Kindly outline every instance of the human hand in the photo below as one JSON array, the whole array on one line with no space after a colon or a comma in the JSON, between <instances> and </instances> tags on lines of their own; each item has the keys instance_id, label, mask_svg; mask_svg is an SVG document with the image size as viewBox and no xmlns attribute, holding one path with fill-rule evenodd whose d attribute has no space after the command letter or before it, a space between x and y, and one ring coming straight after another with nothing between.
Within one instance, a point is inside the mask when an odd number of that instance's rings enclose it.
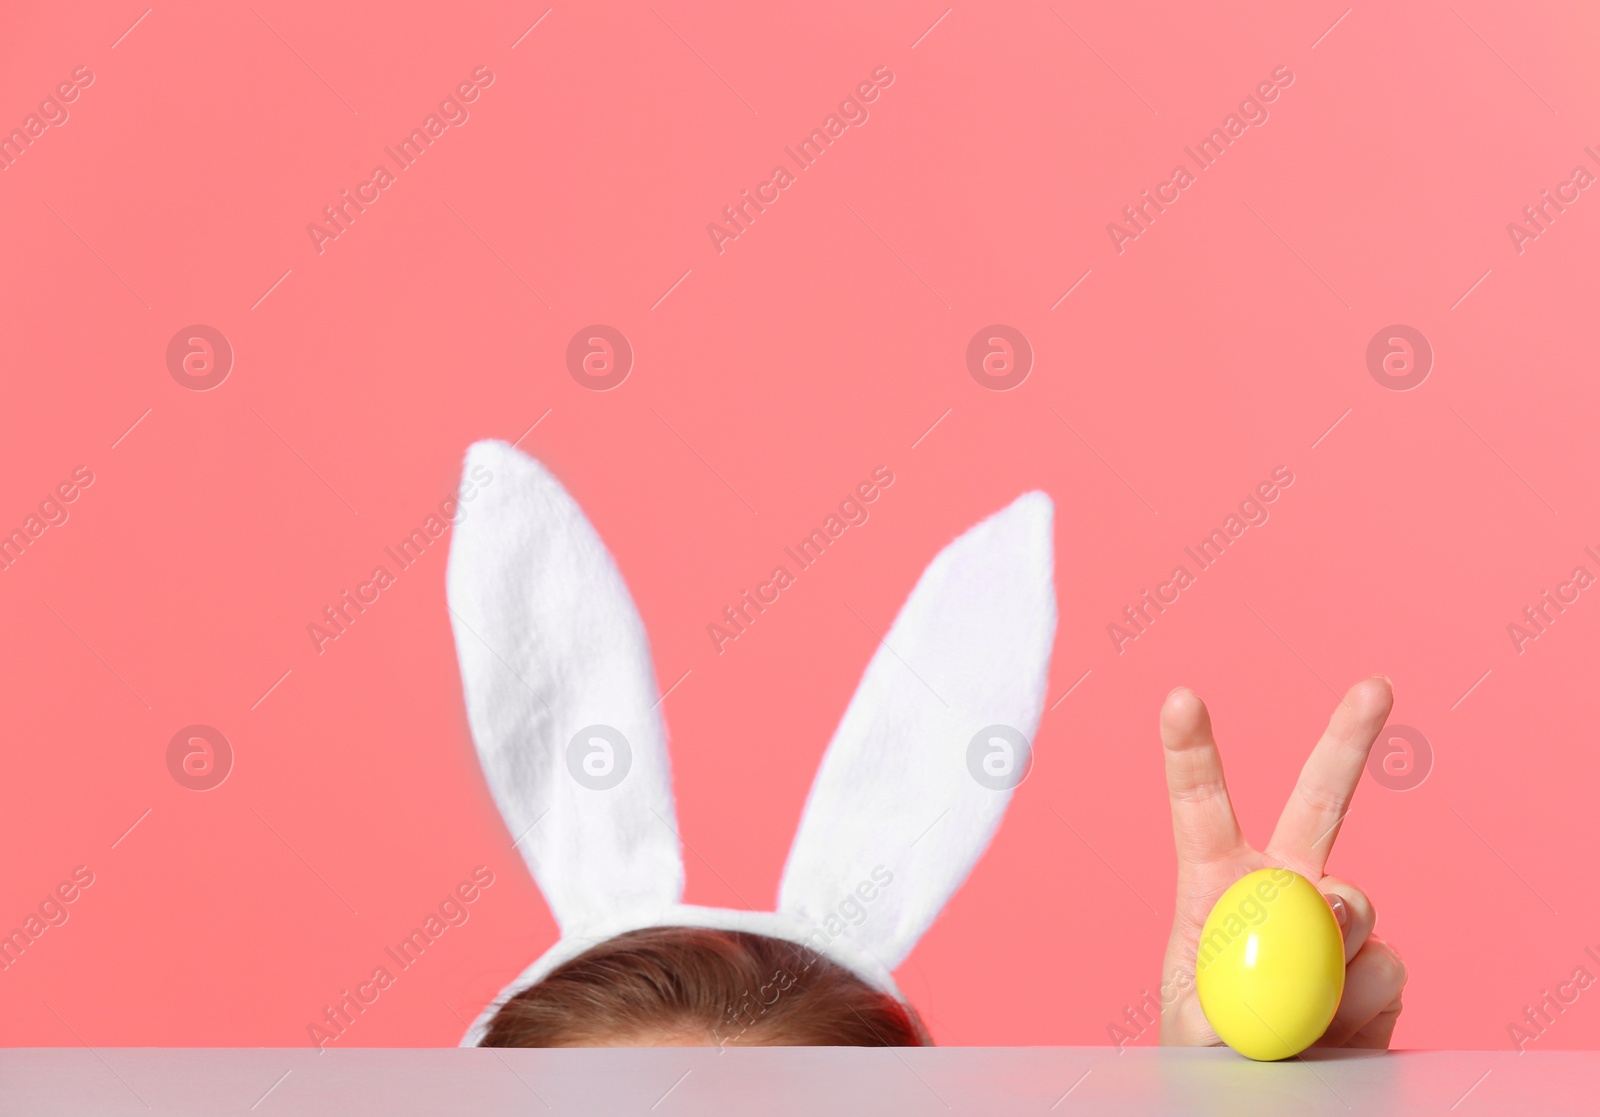
<instances>
[{"instance_id":1,"label":"human hand","mask_svg":"<svg viewBox=\"0 0 1600 1117\"><path fill-rule=\"evenodd\" d=\"M1178 861L1176 909L1162 974L1161 1044L1168 1045L1216 1045L1222 1042L1201 1011L1194 980L1199 936L1214 903L1231 884L1251 871L1281 865L1306 877L1327 897L1344 932L1346 983L1338 1010L1317 1046L1387 1049L1400 1011L1407 969L1393 948L1373 934L1376 913L1366 895L1353 885L1322 872L1373 745L1393 705L1389 679L1378 675L1353 685L1334 712L1328 728L1312 750L1268 845L1259 852L1244 840L1231 806L1206 704L1183 686L1169 693L1159 718Z\"/></svg>"}]
</instances>

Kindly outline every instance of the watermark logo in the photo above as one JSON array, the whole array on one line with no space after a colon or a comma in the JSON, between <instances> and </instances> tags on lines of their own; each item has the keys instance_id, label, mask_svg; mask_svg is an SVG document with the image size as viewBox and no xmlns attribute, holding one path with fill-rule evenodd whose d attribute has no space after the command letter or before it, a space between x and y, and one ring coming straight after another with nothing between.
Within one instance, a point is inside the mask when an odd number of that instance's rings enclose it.
<instances>
[{"instance_id":1,"label":"watermark logo","mask_svg":"<svg viewBox=\"0 0 1600 1117\"><path fill-rule=\"evenodd\" d=\"M1404 725L1393 725L1387 727L1369 755L1367 770L1372 779L1381 786L1394 791L1409 791L1421 785L1430 773L1433 766L1434 752L1428 739L1417 729Z\"/></svg>"},{"instance_id":2,"label":"watermark logo","mask_svg":"<svg viewBox=\"0 0 1600 1117\"><path fill-rule=\"evenodd\" d=\"M1575 967L1569 981L1557 983L1555 991L1544 987L1542 999L1525 1007L1521 1023L1513 1022L1507 1025L1509 1037L1520 1055L1526 1051L1528 1043L1542 1038L1558 1017L1564 1014L1596 980L1585 965ZM1584 951L1592 962L1600 963L1600 952L1593 946L1585 946Z\"/></svg>"},{"instance_id":3,"label":"watermark logo","mask_svg":"<svg viewBox=\"0 0 1600 1117\"><path fill-rule=\"evenodd\" d=\"M1166 179L1157 181L1153 191L1145 188L1132 204L1124 206L1121 212L1122 224L1114 221L1107 224L1106 231L1118 255L1124 254L1128 244L1148 232L1158 218L1181 197L1182 193L1199 181L1198 175L1213 167L1227 150L1251 129L1263 127L1270 118L1269 105L1279 99L1282 90L1292 85L1297 77L1281 64L1249 94L1238 103L1236 111L1229 112L1218 126L1183 151L1193 165L1193 170L1181 163L1175 165Z\"/></svg>"},{"instance_id":4,"label":"watermark logo","mask_svg":"<svg viewBox=\"0 0 1600 1117\"><path fill-rule=\"evenodd\" d=\"M1146 989L1141 989L1141 996L1134 1003L1125 1005L1122 1023L1110 1022L1107 1026L1108 1035L1121 1054L1128 1044L1142 1037L1147 1030L1158 1023L1163 1012L1178 1001L1183 994L1194 989L1195 981L1191 973L1181 970L1159 986L1159 997Z\"/></svg>"},{"instance_id":5,"label":"watermark logo","mask_svg":"<svg viewBox=\"0 0 1600 1117\"><path fill-rule=\"evenodd\" d=\"M1433 365L1433 352L1430 342L1420 330L1408 325L1397 324L1385 327L1374 334L1367 348L1367 366L1371 375L1380 386L1396 391L1406 391L1417 387L1427 378Z\"/></svg>"},{"instance_id":6,"label":"watermark logo","mask_svg":"<svg viewBox=\"0 0 1600 1117\"><path fill-rule=\"evenodd\" d=\"M717 255L723 254L728 243L736 240L749 231L760 217L790 188L799 181L798 175L813 166L848 130L862 128L870 118L868 106L880 97L881 91L894 83L895 75L885 66L879 66L847 96L839 102L836 112L830 112L818 127L792 145L783 149L790 163L776 163L767 179L758 179L754 189L741 189L738 199L723 207L720 220L707 223L706 230Z\"/></svg>"},{"instance_id":7,"label":"watermark logo","mask_svg":"<svg viewBox=\"0 0 1600 1117\"><path fill-rule=\"evenodd\" d=\"M398 980L398 976L419 963L426 952L435 947L447 930L463 926L470 918L470 906L495 882L494 873L484 864L473 869L470 879L461 882L395 945L384 947L384 962L373 969L370 979L342 989L341 996L325 1006L321 1021L308 1024L307 1029L311 1044L322 1050L330 1042L341 1039L358 1017L362 1015Z\"/></svg>"},{"instance_id":8,"label":"watermark logo","mask_svg":"<svg viewBox=\"0 0 1600 1117\"><path fill-rule=\"evenodd\" d=\"M208 725L196 724L182 728L171 738L167 750L167 767L173 779L182 786L194 791L209 791L223 783L233 768L234 754L230 743L220 731Z\"/></svg>"},{"instance_id":9,"label":"watermark logo","mask_svg":"<svg viewBox=\"0 0 1600 1117\"><path fill-rule=\"evenodd\" d=\"M60 483L39 502L36 512L31 512L18 527L7 531L0 527L0 571L8 571L49 528L63 526L70 519L70 510L65 506L77 500L82 491L94 483L96 475L86 466L78 466L67 480Z\"/></svg>"},{"instance_id":10,"label":"watermark logo","mask_svg":"<svg viewBox=\"0 0 1600 1117\"><path fill-rule=\"evenodd\" d=\"M592 324L576 332L569 343L566 354L567 367L574 380L582 386L595 391L607 391L620 385L632 371L634 354L630 342L621 331L609 325Z\"/></svg>"},{"instance_id":11,"label":"watermark logo","mask_svg":"<svg viewBox=\"0 0 1600 1117\"><path fill-rule=\"evenodd\" d=\"M1185 557L1195 564L1192 572L1186 563L1174 567L1167 581L1158 583L1154 591L1144 588L1135 603L1124 608L1121 620L1108 623L1105 630L1120 655L1125 653L1128 645L1147 633L1159 617L1178 601L1183 592L1195 585L1199 575L1218 562L1250 528L1264 525L1270 518L1269 504L1274 503L1297 478L1287 466L1279 466L1240 501L1221 523L1200 540L1184 549Z\"/></svg>"},{"instance_id":12,"label":"watermark logo","mask_svg":"<svg viewBox=\"0 0 1600 1117\"><path fill-rule=\"evenodd\" d=\"M30 112L19 125L7 133L0 132L0 171L8 170L40 138L51 128L61 128L69 122L71 113L67 106L77 101L82 91L94 83L95 75L85 66L79 66L39 102L36 112Z\"/></svg>"},{"instance_id":13,"label":"watermark logo","mask_svg":"<svg viewBox=\"0 0 1600 1117\"><path fill-rule=\"evenodd\" d=\"M1558 181L1553 192L1549 189L1542 189L1539 199L1522 209L1522 225L1514 221L1507 224L1507 232L1518 255L1523 253L1528 242L1535 240L1548 231L1551 224L1589 188L1597 181L1595 173L1581 164L1574 166L1571 176L1566 181ZM1600 157L1592 147L1586 146L1583 152L1600 167Z\"/></svg>"},{"instance_id":14,"label":"watermark logo","mask_svg":"<svg viewBox=\"0 0 1600 1117\"><path fill-rule=\"evenodd\" d=\"M462 479L454 497L444 497L420 525L393 545L384 547L384 555L395 564L392 573L387 563L374 566L368 580L358 583L354 591L346 588L334 604L324 608L321 620L308 623L306 630L319 655L325 652L329 644L343 636L360 616L397 582L399 575L420 562L433 543L443 538L451 527L464 521L469 513L468 504L474 500L480 488L486 488L493 482L493 472L478 463Z\"/></svg>"},{"instance_id":15,"label":"watermark logo","mask_svg":"<svg viewBox=\"0 0 1600 1117\"><path fill-rule=\"evenodd\" d=\"M594 724L579 730L570 741L566 751L566 766L573 779L582 786L591 790L602 791L616 787L625 779L631 768L632 757L629 743L621 732L608 725Z\"/></svg>"},{"instance_id":16,"label":"watermark logo","mask_svg":"<svg viewBox=\"0 0 1600 1117\"><path fill-rule=\"evenodd\" d=\"M1558 583L1554 591L1545 588L1535 604L1525 607L1520 620L1509 623L1506 627L1508 635L1519 656L1525 653L1529 644L1548 632L1550 626L1574 604L1578 601L1581 593L1596 583L1595 577L1585 565L1574 567L1568 580ZM1600 553L1592 546L1585 546L1585 552L1589 558L1600 564Z\"/></svg>"},{"instance_id":17,"label":"watermark logo","mask_svg":"<svg viewBox=\"0 0 1600 1117\"><path fill-rule=\"evenodd\" d=\"M975 333L967 347L966 361L969 372L977 383L990 390L1005 391L1017 387L1026 379L1032 368L1034 355L1031 343L1021 331L1009 325L994 324L984 327Z\"/></svg>"},{"instance_id":18,"label":"watermark logo","mask_svg":"<svg viewBox=\"0 0 1600 1117\"><path fill-rule=\"evenodd\" d=\"M818 921L820 925L796 946L792 955L798 974L786 967L778 967L766 983L753 990L745 989L737 1002L729 1005L719 1025L711 1029L719 1050L731 1043L738 1042L787 991L822 958L831 942L866 922L870 914L869 906L886 891L894 878L890 870L881 864L873 867L869 879L863 879ZM738 1031L728 1035L721 1034L718 1028L730 1028L738 1024Z\"/></svg>"},{"instance_id":19,"label":"watermark logo","mask_svg":"<svg viewBox=\"0 0 1600 1117\"><path fill-rule=\"evenodd\" d=\"M318 255L323 254L327 243L336 240L350 231L354 223L399 180L398 175L412 168L437 141L451 131L463 128L470 118L469 105L481 96L481 91L494 83L496 76L486 65L480 65L448 95L438 103L437 112L429 112L412 132L383 148L390 164L375 164L366 180L358 182L353 189L341 188L340 197L323 208L319 221L307 223L306 232Z\"/></svg>"},{"instance_id":20,"label":"watermark logo","mask_svg":"<svg viewBox=\"0 0 1600 1117\"><path fill-rule=\"evenodd\" d=\"M778 601L782 592L796 584L798 574L808 569L852 527L864 525L870 517L868 506L896 481L893 472L887 466L878 466L869 477L844 498L820 525L794 544L784 548L785 562L774 567L768 580L758 583L754 591L744 589L736 604L725 608L720 619L707 625L707 632L719 655L724 653L726 646L748 632L757 618Z\"/></svg>"},{"instance_id":21,"label":"watermark logo","mask_svg":"<svg viewBox=\"0 0 1600 1117\"><path fill-rule=\"evenodd\" d=\"M20 922L7 931L0 925L0 971L7 970L20 961L23 953L49 930L63 925L70 919L70 907L96 879L93 871L83 864L74 869L69 879L63 879L52 892L47 892L35 909L28 912Z\"/></svg>"},{"instance_id":22,"label":"watermark logo","mask_svg":"<svg viewBox=\"0 0 1600 1117\"><path fill-rule=\"evenodd\" d=\"M174 334L167 348L166 361L168 369L174 380L183 387L196 391L207 391L219 386L231 372L234 354L228 339L217 329L208 325L196 324L185 327Z\"/></svg>"},{"instance_id":23,"label":"watermark logo","mask_svg":"<svg viewBox=\"0 0 1600 1117\"><path fill-rule=\"evenodd\" d=\"M973 779L981 785L992 790L1001 791L1014 789L1030 775L1032 764L1032 749L1027 737L1015 728L1002 724L994 724L981 729L969 742L966 755L967 767Z\"/></svg>"}]
</instances>

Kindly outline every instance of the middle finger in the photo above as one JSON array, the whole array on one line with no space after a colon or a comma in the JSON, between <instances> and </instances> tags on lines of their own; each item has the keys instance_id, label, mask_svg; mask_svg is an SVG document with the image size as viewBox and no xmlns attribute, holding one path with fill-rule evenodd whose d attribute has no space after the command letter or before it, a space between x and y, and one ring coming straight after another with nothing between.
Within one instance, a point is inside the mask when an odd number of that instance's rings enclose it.
<instances>
[{"instance_id":1,"label":"middle finger","mask_svg":"<svg viewBox=\"0 0 1600 1117\"><path fill-rule=\"evenodd\" d=\"M1335 710L1328 727L1311 752L1266 850L1269 854L1315 880L1320 876L1365 766L1371 748L1392 707L1393 697L1389 680L1376 675L1353 686Z\"/></svg>"}]
</instances>

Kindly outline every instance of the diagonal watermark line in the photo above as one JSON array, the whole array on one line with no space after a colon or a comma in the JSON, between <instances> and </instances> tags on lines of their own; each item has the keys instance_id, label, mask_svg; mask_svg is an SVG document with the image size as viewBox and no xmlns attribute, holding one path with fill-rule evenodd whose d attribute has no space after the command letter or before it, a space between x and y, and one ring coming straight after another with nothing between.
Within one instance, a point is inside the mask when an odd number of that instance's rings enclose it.
<instances>
[{"instance_id":1,"label":"diagonal watermark line","mask_svg":"<svg viewBox=\"0 0 1600 1117\"><path fill-rule=\"evenodd\" d=\"M523 432L511 445L515 448L524 439L553 411L553 407L550 407Z\"/></svg>"},{"instance_id":2,"label":"diagonal watermark line","mask_svg":"<svg viewBox=\"0 0 1600 1117\"><path fill-rule=\"evenodd\" d=\"M1487 270L1479 278L1449 309L1453 311L1474 291L1485 281L1492 272L1492 268Z\"/></svg>"},{"instance_id":3,"label":"diagonal watermark line","mask_svg":"<svg viewBox=\"0 0 1600 1117\"><path fill-rule=\"evenodd\" d=\"M553 8L547 10L512 44L510 49L514 49L535 29L540 25L553 9Z\"/></svg>"},{"instance_id":4,"label":"diagonal watermark line","mask_svg":"<svg viewBox=\"0 0 1600 1117\"><path fill-rule=\"evenodd\" d=\"M130 27L112 44L110 49L115 49L154 9L149 7Z\"/></svg>"},{"instance_id":5,"label":"diagonal watermark line","mask_svg":"<svg viewBox=\"0 0 1600 1117\"><path fill-rule=\"evenodd\" d=\"M917 1074L904 1057L900 1055L893 1046L885 1046L884 1050L889 1051L928 1091L948 1110L952 1108L949 1104L921 1075ZM860 1018L860 1014L852 1007L852 1011ZM862 1022L866 1023L863 1017Z\"/></svg>"},{"instance_id":6,"label":"diagonal watermark line","mask_svg":"<svg viewBox=\"0 0 1600 1117\"><path fill-rule=\"evenodd\" d=\"M1127 481L1125 477L1110 464L1095 448L1051 405L1050 410L1117 478L1134 495L1155 515L1160 515L1139 492Z\"/></svg>"},{"instance_id":7,"label":"diagonal watermark line","mask_svg":"<svg viewBox=\"0 0 1600 1117\"><path fill-rule=\"evenodd\" d=\"M660 706L671 693L692 673L692 669L687 669L677 681L662 694L650 708L653 710Z\"/></svg>"},{"instance_id":8,"label":"diagonal watermark line","mask_svg":"<svg viewBox=\"0 0 1600 1117\"><path fill-rule=\"evenodd\" d=\"M552 1109L548 1102L529 1085L496 1048L490 1047L485 1049L494 1052L495 1056L518 1081L536 1098L548 1109ZM450 1005L448 1001L441 998L447 1009L464 1027L471 1027L465 1019Z\"/></svg>"},{"instance_id":9,"label":"diagonal watermark line","mask_svg":"<svg viewBox=\"0 0 1600 1117\"><path fill-rule=\"evenodd\" d=\"M145 411L118 439L111 444L111 449L115 449L153 410L153 406Z\"/></svg>"},{"instance_id":10,"label":"diagonal watermark line","mask_svg":"<svg viewBox=\"0 0 1600 1117\"><path fill-rule=\"evenodd\" d=\"M898 1053L893 1045L888 1043L884 1038L852 1005L851 1010L862 1024L877 1038L885 1049L895 1056L910 1073L947 1109L951 1108L945 1100L922 1076L917 1074L907 1061Z\"/></svg>"},{"instance_id":11,"label":"diagonal watermark line","mask_svg":"<svg viewBox=\"0 0 1600 1117\"><path fill-rule=\"evenodd\" d=\"M1454 710L1464 702L1492 672L1492 668L1485 671L1472 686L1451 705L1450 710Z\"/></svg>"},{"instance_id":12,"label":"diagonal watermark line","mask_svg":"<svg viewBox=\"0 0 1600 1117\"><path fill-rule=\"evenodd\" d=\"M1290 644L1245 601L1245 606L1267 630L1273 634L1295 657L1309 671L1340 701L1341 705L1347 705L1344 699Z\"/></svg>"},{"instance_id":13,"label":"diagonal watermark line","mask_svg":"<svg viewBox=\"0 0 1600 1117\"><path fill-rule=\"evenodd\" d=\"M554 807L548 807L537 816L511 844L511 848L516 848L551 811Z\"/></svg>"},{"instance_id":14,"label":"diagonal watermark line","mask_svg":"<svg viewBox=\"0 0 1600 1117\"><path fill-rule=\"evenodd\" d=\"M1057 1100L1050 1108L1052 1111L1056 1110L1063 1101L1076 1089L1078 1085L1092 1073L1092 1069L1087 1069L1079 1077Z\"/></svg>"},{"instance_id":15,"label":"diagonal watermark line","mask_svg":"<svg viewBox=\"0 0 1600 1117\"><path fill-rule=\"evenodd\" d=\"M1337 298L1348 311L1352 308L1321 274L1317 271L1265 221L1257 211L1246 201L1245 206L1292 255Z\"/></svg>"},{"instance_id":16,"label":"diagonal watermark line","mask_svg":"<svg viewBox=\"0 0 1600 1117\"><path fill-rule=\"evenodd\" d=\"M1555 515L1560 515L1557 511L1504 457L1451 405L1446 404L1449 408L1469 431L1473 433L1516 478L1520 481Z\"/></svg>"},{"instance_id":17,"label":"diagonal watermark line","mask_svg":"<svg viewBox=\"0 0 1600 1117\"><path fill-rule=\"evenodd\" d=\"M540 293L536 290L506 261L504 257L479 234L455 209L449 202L445 200L446 207L457 219L504 267L548 309L553 309Z\"/></svg>"},{"instance_id":18,"label":"diagonal watermark line","mask_svg":"<svg viewBox=\"0 0 1600 1117\"><path fill-rule=\"evenodd\" d=\"M147 809L116 841L111 844L110 848L114 849L140 825L149 814L153 812L153 807Z\"/></svg>"},{"instance_id":19,"label":"diagonal watermark line","mask_svg":"<svg viewBox=\"0 0 1600 1117\"><path fill-rule=\"evenodd\" d=\"M696 849L690 845L676 826L652 807L651 811L675 836L680 843L686 848L710 870L748 910L754 910L752 906L724 876Z\"/></svg>"},{"instance_id":20,"label":"diagonal watermark line","mask_svg":"<svg viewBox=\"0 0 1600 1117\"><path fill-rule=\"evenodd\" d=\"M43 604L95 657L111 673L144 705L147 710L153 709L109 663L46 601L41 600Z\"/></svg>"},{"instance_id":21,"label":"diagonal watermark line","mask_svg":"<svg viewBox=\"0 0 1600 1117\"><path fill-rule=\"evenodd\" d=\"M1070 696L1088 677L1092 672L1092 668L1084 672L1074 684L1054 703L1049 707L1052 711Z\"/></svg>"},{"instance_id":22,"label":"diagonal watermark line","mask_svg":"<svg viewBox=\"0 0 1600 1117\"><path fill-rule=\"evenodd\" d=\"M1492 1071L1492 1068L1485 1071L1450 1108L1453 1111L1459 1107L1466 1099L1489 1075Z\"/></svg>"},{"instance_id":23,"label":"diagonal watermark line","mask_svg":"<svg viewBox=\"0 0 1600 1117\"><path fill-rule=\"evenodd\" d=\"M1154 914L1160 914L1105 857L1090 843L1052 806L1050 810L1096 857L1121 881L1136 898Z\"/></svg>"},{"instance_id":24,"label":"diagonal watermark line","mask_svg":"<svg viewBox=\"0 0 1600 1117\"><path fill-rule=\"evenodd\" d=\"M1353 411L1353 407L1346 409L1322 435L1317 440L1312 443L1310 448L1314 449L1331 434L1334 429Z\"/></svg>"},{"instance_id":25,"label":"diagonal watermark line","mask_svg":"<svg viewBox=\"0 0 1600 1117\"><path fill-rule=\"evenodd\" d=\"M904 852L908 852L926 836L953 808L947 806L921 833L909 844Z\"/></svg>"},{"instance_id":26,"label":"diagonal watermark line","mask_svg":"<svg viewBox=\"0 0 1600 1117\"><path fill-rule=\"evenodd\" d=\"M845 606L868 630L878 641L879 645L887 650L911 672L937 700L948 709L950 705L927 682L892 646L887 643L886 637L882 636L851 607L846 600Z\"/></svg>"},{"instance_id":27,"label":"diagonal watermark line","mask_svg":"<svg viewBox=\"0 0 1600 1117\"><path fill-rule=\"evenodd\" d=\"M1311 844L1309 848L1313 850L1326 838L1336 830L1348 817L1353 810L1353 806L1346 808L1332 824L1316 839Z\"/></svg>"},{"instance_id":28,"label":"diagonal watermark line","mask_svg":"<svg viewBox=\"0 0 1600 1117\"><path fill-rule=\"evenodd\" d=\"M1105 59L1095 47L1091 44L1069 23L1060 14L1053 6L1049 9L1101 62L1111 72L1138 98L1153 115L1159 115L1152 105Z\"/></svg>"},{"instance_id":29,"label":"diagonal watermark line","mask_svg":"<svg viewBox=\"0 0 1600 1117\"><path fill-rule=\"evenodd\" d=\"M650 10L702 63L715 76L755 115L759 115L754 107L714 68L710 64L669 22L652 6Z\"/></svg>"},{"instance_id":30,"label":"diagonal watermark line","mask_svg":"<svg viewBox=\"0 0 1600 1117\"><path fill-rule=\"evenodd\" d=\"M353 115L359 115L357 111L284 37L274 29L252 5L250 9L264 25L320 81L345 105Z\"/></svg>"},{"instance_id":31,"label":"diagonal watermark line","mask_svg":"<svg viewBox=\"0 0 1600 1117\"><path fill-rule=\"evenodd\" d=\"M496 1057L517 1080L548 1110L554 1109L512 1066L499 1051L493 1048L487 1049L495 1051Z\"/></svg>"},{"instance_id":32,"label":"diagonal watermark line","mask_svg":"<svg viewBox=\"0 0 1600 1117\"><path fill-rule=\"evenodd\" d=\"M253 406L247 403L250 409L257 417L290 451L320 481L355 515L359 514L325 478L261 415Z\"/></svg>"},{"instance_id":33,"label":"diagonal watermark line","mask_svg":"<svg viewBox=\"0 0 1600 1117\"><path fill-rule=\"evenodd\" d=\"M904 267L948 309L953 309L947 301L886 241L849 203L845 202L846 207L877 240L901 262Z\"/></svg>"},{"instance_id":34,"label":"diagonal watermark line","mask_svg":"<svg viewBox=\"0 0 1600 1117\"><path fill-rule=\"evenodd\" d=\"M943 14L912 44L910 49L914 50L944 20L953 10L953 8L947 8Z\"/></svg>"},{"instance_id":35,"label":"diagonal watermark line","mask_svg":"<svg viewBox=\"0 0 1600 1117\"><path fill-rule=\"evenodd\" d=\"M447 603L447 609L456 620L464 627L525 687L553 717L555 712L531 684L502 657L498 651L451 606Z\"/></svg>"},{"instance_id":36,"label":"diagonal watermark line","mask_svg":"<svg viewBox=\"0 0 1600 1117\"><path fill-rule=\"evenodd\" d=\"M290 1070L286 1070L282 1076L272 1084L264 1094L250 1107L251 1111L256 1110L259 1106L292 1072L292 1067Z\"/></svg>"},{"instance_id":37,"label":"diagonal watermark line","mask_svg":"<svg viewBox=\"0 0 1600 1117\"><path fill-rule=\"evenodd\" d=\"M927 428L919 438L911 444L910 449L914 449L931 434L934 429L953 411L953 406L940 415L929 428Z\"/></svg>"},{"instance_id":38,"label":"diagonal watermark line","mask_svg":"<svg viewBox=\"0 0 1600 1117\"><path fill-rule=\"evenodd\" d=\"M1554 114L1559 115L1557 111L1504 57L1452 6L1450 9L1457 17L1506 67L1515 76L1529 89L1540 102Z\"/></svg>"},{"instance_id":39,"label":"diagonal watermark line","mask_svg":"<svg viewBox=\"0 0 1600 1117\"><path fill-rule=\"evenodd\" d=\"M61 223L116 278L144 305L147 310L152 309L151 305L114 269L110 265L63 217L46 201L42 202Z\"/></svg>"},{"instance_id":40,"label":"diagonal watermark line","mask_svg":"<svg viewBox=\"0 0 1600 1117\"><path fill-rule=\"evenodd\" d=\"M1050 308L1051 312L1055 309L1074 291L1085 281L1092 272L1092 268L1087 270L1079 278Z\"/></svg>"},{"instance_id":41,"label":"diagonal watermark line","mask_svg":"<svg viewBox=\"0 0 1600 1117\"><path fill-rule=\"evenodd\" d=\"M663 293L649 309L653 311L674 291L683 283L692 272L692 268L685 271L674 284Z\"/></svg>"},{"instance_id":42,"label":"diagonal watermark line","mask_svg":"<svg viewBox=\"0 0 1600 1117\"><path fill-rule=\"evenodd\" d=\"M512 1066L499 1051L492 1048L488 1050L495 1050L496 1057L517 1080L548 1110L554 1109Z\"/></svg>"},{"instance_id":43,"label":"diagonal watermark line","mask_svg":"<svg viewBox=\"0 0 1600 1117\"><path fill-rule=\"evenodd\" d=\"M89 1045L77 1031L46 1001L42 1001L52 1013L74 1036L82 1046L89 1050L114 1077L148 1109L152 1107L109 1065L96 1049Z\"/></svg>"},{"instance_id":44,"label":"diagonal watermark line","mask_svg":"<svg viewBox=\"0 0 1600 1117\"><path fill-rule=\"evenodd\" d=\"M282 676L263 693L249 708L252 712L263 703L268 696L292 673L292 668L285 671Z\"/></svg>"},{"instance_id":45,"label":"diagonal watermark line","mask_svg":"<svg viewBox=\"0 0 1600 1117\"><path fill-rule=\"evenodd\" d=\"M759 514L743 497L685 438L652 406L650 409L657 417L706 467L720 481L755 515Z\"/></svg>"},{"instance_id":46,"label":"diagonal watermark line","mask_svg":"<svg viewBox=\"0 0 1600 1117\"><path fill-rule=\"evenodd\" d=\"M684 1072L684 1073L666 1092L662 1094L650 1108L653 1111L658 1108L661 1103L692 1073L692 1068Z\"/></svg>"},{"instance_id":47,"label":"diagonal watermark line","mask_svg":"<svg viewBox=\"0 0 1600 1117\"><path fill-rule=\"evenodd\" d=\"M1322 33L1312 45L1310 49L1315 49L1336 27L1341 24L1354 8L1349 8Z\"/></svg>"},{"instance_id":48,"label":"diagonal watermark line","mask_svg":"<svg viewBox=\"0 0 1600 1117\"><path fill-rule=\"evenodd\" d=\"M1559 915L1558 911L1516 870L1504 856L1484 838L1482 834L1467 821L1452 805L1451 810L1456 816L1506 867L1532 893L1555 915Z\"/></svg>"},{"instance_id":49,"label":"diagonal watermark line","mask_svg":"<svg viewBox=\"0 0 1600 1117\"><path fill-rule=\"evenodd\" d=\"M249 310L253 311L274 291L285 281L292 272L292 268L290 268L251 306Z\"/></svg>"},{"instance_id":50,"label":"diagonal watermark line","mask_svg":"<svg viewBox=\"0 0 1600 1117\"><path fill-rule=\"evenodd\" d=\"M349 903L284 837L252 806L251 810L258 818L306 867L314 875L354 914L360 915Z\"/></svg>"}]
</instances>

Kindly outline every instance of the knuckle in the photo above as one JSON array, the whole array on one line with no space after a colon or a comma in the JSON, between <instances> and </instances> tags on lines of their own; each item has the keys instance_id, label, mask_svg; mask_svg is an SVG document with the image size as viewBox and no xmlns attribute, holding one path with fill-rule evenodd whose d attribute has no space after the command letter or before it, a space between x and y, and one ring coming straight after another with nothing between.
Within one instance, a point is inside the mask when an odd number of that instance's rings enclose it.
<instances>
[{"instance_id":1,"label":"knuckle","mask_svg":"<svg viewBox=\"0 0 1600 1117\"><path fill-rule=\"evenodd\" d=\"M1227 794L1225 782L1220 779L1199 779L1170 787L1171 798L1190 803L1202 803Z\"/></svg>"},{"instance_id":2,"label":"knuckle","mask_svg":"<svg viewBox=\"0 0 1600 1117\"><path fill-rule=\"evenodd\" d=\"M1376 944L1374 952L1373 965L1380 980L1387 986L1397 989L1403 988L1408 978L1408 969L1405 963L1387 943Z\"/></svg>"},{"instance_id":3,"label":"knuckle","mask_svg":"<svg viewBox=\"0 0 1600 1117\"><path fill-rule=\"evenodd\" d=\"M1318 783L1307 782L1297 786L1297 794L1304 803L1320 812L1337 816L1342 814L1349 801L1349 795L1341 790Z\"/></svg>"}]
</instances>

